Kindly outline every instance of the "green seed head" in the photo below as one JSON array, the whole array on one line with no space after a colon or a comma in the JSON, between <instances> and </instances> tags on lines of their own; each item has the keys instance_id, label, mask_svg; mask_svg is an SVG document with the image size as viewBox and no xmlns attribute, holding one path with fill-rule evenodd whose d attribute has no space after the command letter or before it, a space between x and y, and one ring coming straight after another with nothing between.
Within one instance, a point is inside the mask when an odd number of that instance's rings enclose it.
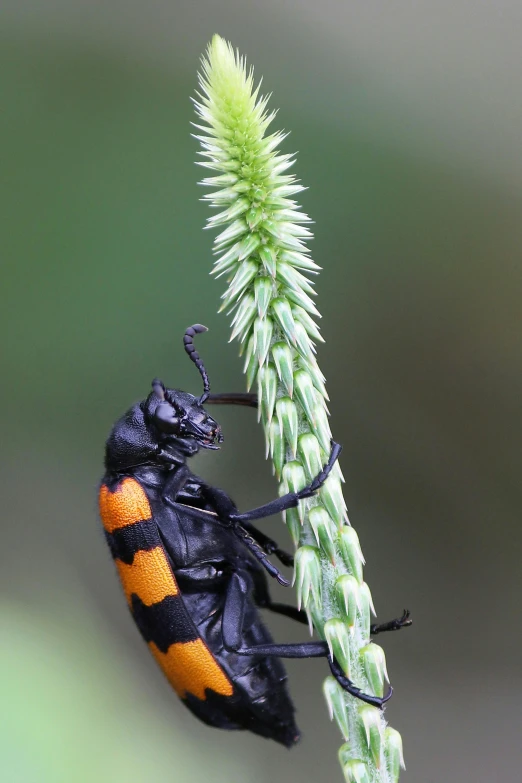
<instances>
[{"instance_id":1,"label":"green seed head","mask_svg":"<svg viewBox=\"0 0 522 783\"><path fill-rule=\"evenodd\" d=\"M276 115L268 110L268 101L255 86L253 72L227 42L215 35L202 62L199 94L195 103L199 119L200 166L213 171L202 183L214 191L203 198L215 211L207 226L216 231L214 275L226 281L221 308L232 317L232 338L239 341L248 388L256 388L259 398L258 411L281 494L298 491L314 480L326 462L331 449L325 380L317 360L315 345L323 342L316 320L319 316L312 277L321 269L309 256L310 219L294 199L304 189L291 172L295 156L278 151L287 134L267 130ZM384 656L378 645L369 644L371 593L363 578L364 561L356 532L349 525L341 484L343 476L337 462L319 492L282 514L296 548L294 577L299 607L304 607L309 620L348 676L351 670L356 684L366 690L381 692L386 674ZM346 740L339 755L345 778L350 783L396 783L403 754L399 735L386 727L381 713L347 695L333 677L327 677L324 690L329 710Z\"/></svg>"}]
</instances>

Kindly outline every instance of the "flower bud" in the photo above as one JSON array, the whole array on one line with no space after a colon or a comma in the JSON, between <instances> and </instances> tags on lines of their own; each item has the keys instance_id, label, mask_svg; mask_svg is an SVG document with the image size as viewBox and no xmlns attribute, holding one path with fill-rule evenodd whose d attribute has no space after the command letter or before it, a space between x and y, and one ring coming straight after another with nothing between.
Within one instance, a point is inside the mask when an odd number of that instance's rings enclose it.
<instances>
[{"instance_id":1,"label":"flower bud","mask_svg":"<svg viewBox=\"0 0 522 783\"><path fill-rule=\"evenodd\" d=\"M317 405L315 413L316 424L315 433L325 454L329 454L331 447L331 441L332 435L326 412L323 401L322 404Z\"/></svg>"},{"instance_id":2,"label":"flower bud","mask_svg":"<svg viewBox=\"0 0 522 783\"><path fill-rule=\"evenodd\" d=\"M302 323L311 338L319 342L324 342L324 340L320 333L319 328L315 322L305 310L297 305L292 305L292 312L295 321Z\"/></svg>"},{"instance_id":3,"label":"flower bud","mask_svg":"<svg viewBox=\"0 0 522 783\"><path fill-rule=\"evenodd\" d=\"M243 261L255 252L261 243L261 238L259 234L255 233L248 233L240 243L238 260ZM248 204L248 200L244 201Z\"/></svg>"},{"instance_id":4,"label":"flower bud","mask_svg":"<svg viewBox=\"0 0 522 783\"><path fill-rule=\"evenodd\" d=\"M315 390L311 378L305 370L301 369L295 373L294 378L295 388L297 397L303 408L306 416L311 426L315 428L315 414L317 399Z\"/></svg>"},{"instance_id":5,"label":"flower bud","mask_svg":"<svg viewBox=\"0 0 522 783\"><path fill-rule=\"evenodd\" d=\"M235 220L246 212L250 205L249 199L242 197L233 200L225 210L208 218L207 223L207 228L213 228ZM247 253L242 257L244 258L250 253ZM229 240L226 240L227 245Z\"/></svg>"},{"instance_id":6,"label":"flower bud","mask_svg":"<svg viewBox=\"0 0 522 783\"><path fill-rule=\"evenodd\" d=\"M315 348L308 335L304 326L299 322L295 322L296 347L300 355L306 360L309 359L314 360Z\"/></svg>"},{"instance_id":7,"label":"flower bud","mask_svg":"<svg viewBox=\"0 0 522 783\"><path fill-rule=\"evenodd\" d=\"M272 458L276 476L279 480L281 476L286 454L286 450L285 441L278 420L272 419L268 428L270 452Z\"/></svg>"},{"instance_id":8,"label":"flower bud","mask_svg":"<svg viewBox=\"0 0 522 783\"><path fill-rule=\"evenodd\" d=\"M339 479L335 476L330 475L319 491L321 500L339 530L343 530L343 523L346 518L346 507Z\"/></svg>"},{"instance_id":9,"label":"flower bud","mask_svg":"<svg viewBox=\"0 0 522 783\"><path fill-rule=\"evenodd\" d=\"M223 248L240 237L247 232L247 226L244 219L240 218L231 223L224 231L215 238L214 243L214 247L217 249ZM241 290L247 285L249 281L241 285ZM243 266L242 264L239 271L240 271Z\"/></svg>"},{"instance_id":10,"label":"flower bud","mask_svg":"<svg viewBox=\"0 0 522 783\"><path fill-rule=\"evenodd\" d=\"M383 735L384 723L381 712L377 707L366 705L362 705L358 710L364 729L365 738L372 758L377 768L381 767L381 756L383 748Z\"/></svg>"},{"instance_id":11,"label":"flower bud","mask_svg":"<svg viewBox=\"0 0 522 783\"><path fill-rule=\"evenodd\" d=\"M264 217L264 210L261 206L257 208L253 207L247 211L245 217L248 225L251 231L252 231L257 227Z\"/></svg>"},{"instance_id":12,"label":"flower bud","mask_svg":"<svg viewBox=\"0 0 522 783\"><path fill-rule=\"evenodd\" d=\"M324 619L322 615L322 607L312 601L306 609L309 623L310 635L313 636L314 627L319 637L323 641L325 641L324 632Z\"/></svg>"},{"instance_id":13,"label":"flower bud","mask_svg":"<svg viewBox=\"0 0 522 783\"><path fill-rule=\"evenodd\" d=\"M299 364L310 376L314 386L325 400L329 400L325 385L324 378L315 361L314 362L310 356L306 358L299 357Z\"/></svg>"},{"instance_id":14,"label":"flower bud","mask_svg":"<svg viewBox=\"0 0 522 783\"><path fill-rule=\"evenodd\" d=\"M284 513L285 521L295 547L299 546L299 542L302 531L302 525L297 508L286 509Z\"/></svg>"},{"instance_id":15,"label":"flower bud","mask_svg":"<svg viewBox=\"0 0 522 783\"><path fill-rule=\"evenodd\" d=\"M258 364L256 355L254 349L254 337L252 336L249 340L247 346L245 358L244 371L246 375L246 380L247 390L249 391L255 379L258 369Z\"/></svg>"},{"instance_id":16,"label":"flower bud","mask_svg":"<svg viewBox=\"0 0 522 783\"><path fill-rule=\"evenodd\" d=\"M295 323L292 314L290 306L287 300L281 297L272 300L271 307L277 321L288 340L295 346L296 342Z\"/></svg>"},{"instance_id":17,"label":"flower bud","mask_svg":"<svg viewBox=\"0 0 522 783\"><path fill-rule=\"evenodd\" d=\"M357 534L351 526L343 526L339 536L339 544L342 556L345 564L350 570L360 584L363 582L363 565L365 561L362 552Z\"/></svg>"},{"instance_id":18,"label":"flower bud","mask_svg":"<svg viewBox=\"0 0 522 783\"><path fill-rule=\"evenodd\" d=\"M255 301L259 318L264 320L269 306L273 291L273 282L271 278L266 276L261 277L257 277L254 282Z\"/></svg>"},{"instance_id":19,"label":"flower bud","mask_svg":"<svg viewBox=\"0 0 522 783\"><path fill-rule=\"evenodd\" d=\"M366 582L363 582L360 586L359 590L360 602L360 613L361 629L364 637L369 639L370 633L370 614L376 615L370 590Z\"/></svg>"},{"instance_id":20,"label":"flower bud","mask_svg":"<svg viewBox=\"0 0 522 783\"><path fill-rule=\"evenodd\" d=\"M276 277L283 283L290 288L298 291L302 290L311 295L315 295L313 284L295 268L284 261L279 259L277 265Z\"/></svg>"},{"instance_id":21,"label":"flower bud","mask_svg":"<svg viewBox=\"0 0 522 783\"><path fill-rule=\"evenodd\" d=\"M338 663L347 677L351 679L351 675L349 641L349 632L345 623L340 619L336 618L332 618L325 623L324 628L325 639L329 648L331 657L335 658Z\"/></svg>"},{"instance_id":22,"label":"flower bud","mask_svg":"<svg viewBox=\"0 0 522 783\"><path fill-rule=\"evenodd\" d=\"M297 493L306 486L306 477L304 469L300 463L296 461L293 461L286 464L283 469L283 478L288 488L287 492L292 492ZM303 502L299 502L297 510L301 526L304 522L305 508Z\"/></svg>"},{"instance_id":23,"label":"flower bud","mask_svg":"<svg viewBox=\"0 0 522 783\"><path fill-rule=\"evenodd\" d=\"M272 339L273 329L273 323L271 319L267 317L262 319L258 318L254 321L253 330L254 348L259 366L261 366L265 363Z\"/></svg>"},{"instance_id":24,"label":"flower bud","mask_svg":"<svg viewBox=\"0 0 522 783\"><path fill-rule=\"evenodd\" d=\"M316 604L320 604L321 596L321 564L318 550L314 547L308 546L302 546L297 551L295 556L294 575L294 584L297 584L297 605L299 610L303 606L307 609L311 596Z\"/></svg>"},{"instance_id":25,"label":"flower bud","mask_svg":"<svg viewBox=\"0 0 522 783\"><path fill-rule=\"evenodd\" d=\"M402 740L400 733L391 727L387 727L384 732L384 737L385 753L387 766L392 783L396 783L399 780L400 768L405 769Z\"/></svg>"},{"instance_id":26,"label":"flower bud","mask_svg":"<svg viewBox=\"0 0 522 783\"><path fill-rule=\"evenodd\" d=\"M224 253L214 264L211 274L214 275L218 278L224 274L236 271L242 243L240 242L235 244Z\"/></svg>"},{"instance_id":27,"label":"flower bud","mask_svg":"<svg viewBox=\"0 0 522 783\"><path fill-rule=\"evenodd\" d=\"M343 745L339 752L339 756L345 779L347 783L371 783L371 780L367 766L363 761L357 759L347 760L343 765L342 757L346 756L349 750L349 746Z\"/></svg>"},{"instance_id":28,"label":"flower bud","mask_svg":"<svg viewBox=\"0 0 522 783\"><path fill-rule=\"evenodd\" d=\"M349 723L348 712L346 702L346 694L334 677L328 676L324 682L323 686L323 690L327 704L330 720L335 719L345 740L349 740Z\"/></svg>"},{"instance_id":29,"label":"flower bud","mask_svg":"<svg viewBox=\"0 0 522 783\"><path fill-rule=\"evenodd\" d=\"M303 291L295 291L297 290L286 288L285 293L286 297L312 315L316 317L321 317L312 299Z\"/></svg>"},{"instance_id":30,"label":"flower bud","mask_svg":"<svg viewBox=\"0 0 522 783\"><path fill-rule=\"evenodd\" d=\"M258 417L260 418L262 411L268 425L271 422L275 405L277 389L277 374L273 365L269 364L259 368L258 377Z\"/></svg>"},{"instance_id":31,"label":"flower bud","mask_svg":"<svg viewBox=\"0 0 522 783\"><path fill-rule=\"evenodd\" d=\"M288 344L284 342L278 342L273 345L271 350L277 371L279 377L286 389L290 398L292 398L293 394L294 378L292 350Z\"/></svg>"},{"instance_id":32,"label":"flower bud","mask_svg":"<svg viewBox=\"0 0 522 783\"><path fill-rule=\"evenodd\" d=\"M351 634L353 634L355 629L355 623L357 618L359 606L359 585L355 577L347 574L344 574L337 578L335 588L337 600L348 625Z\"/></svg>"},{"instance_id":33,"label":"flower bud","mask_svg":"<svg viewBox=\"0 0 522 783\"><path fill-rule=\"evenodd\" d=\"M292 400L287 397L283 397L276 401L276 412L281 430L285 437L293 456L296 456L298 431L298 416L296 407Z\"/></svg>"},{"instance_id":34,"label":"flower bud","mask_svg":"<svg viewBox=\"0 0 522 783\"><path fill-rule=\"evenodd\" d=\"M305 433L299 437L299 451L305 466L309 481L312 481L322 469L323 465L321 457L321 453L319 443L314 434L310 433Z\"/></svg>"},{"instance_id":35,"label":"flower bud","mask_svg":"<svg viewBox=\"0 0 522 783\"><path fill-rule=\"evenodd\" d=\"M309 511L308 518L318 544L321 549L333 564L335 564L335 529L327 511L321 506L316 506Z\"/></svg>"},{"instance_id":36,"label":"flower bud","mask_svg":"<svg viewBox=\"0 0 522 783\"><path fill-rule=\"evenodd\" d=\"M227 291L223 297L223 302L219 309L220 312L226 309L239 299L242 294L257 273L259 268L258 264L253 261L249 260L241 263Z\"/></svg>"},{"instance_id":37,"label":"flower bud","mask_svg":"<svg viewBox=\"0 0 522 783\"><path fill-rule=\"evenodd\" d=\"M266 244L261 246L258 250L258 254L261 260L266 271L270 277L275 278L276 272L276 255L272 247Z\"/></svg>"},{"instance_id":38,"label":"flower bud","mask_svg":"<svg viewBox=\"0 0 522 783\"><path fill-rule=\"evenodd\" d=\"M387 671L384 651L379 645L371 643L360 649L359 654L367 677L373 692L377 696L382 697L384 690L384 679L389 680Z\"/></svg>"},{"instance_id":39,"label":"flower bud","mask_svg":"<svg viewBox=\"0 0 522 783\"><path fill-rule=\"evenodd\" d=\"M302 253L286 250L281 253L281 258L293 266L297 268L306 270L315 274L321 269L312 259Z\"/></svg>"}]
</instances>

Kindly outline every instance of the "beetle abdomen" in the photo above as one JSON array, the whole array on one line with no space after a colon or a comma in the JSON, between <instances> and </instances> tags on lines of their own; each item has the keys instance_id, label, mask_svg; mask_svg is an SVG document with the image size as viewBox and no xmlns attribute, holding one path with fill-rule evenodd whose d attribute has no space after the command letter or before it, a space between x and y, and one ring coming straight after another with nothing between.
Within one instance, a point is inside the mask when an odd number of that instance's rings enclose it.
<instances>
[{"instance_id":1,"label":"beetle abdomen","mask_svg":"<svg viewBox=\"0 0 522 783\"><path fill-rule=\"evenodd\" d=\"M199 635L187 611L159 535L147 496L139 482L127 476L112 490L104 483L99 494L100 513L108 541L130 609L142 635L173 688L183 700L190 694L197 699L205 701L209 690L224 696L232 696L234 688L231 682Z\"/></svg>"}]
</instances>

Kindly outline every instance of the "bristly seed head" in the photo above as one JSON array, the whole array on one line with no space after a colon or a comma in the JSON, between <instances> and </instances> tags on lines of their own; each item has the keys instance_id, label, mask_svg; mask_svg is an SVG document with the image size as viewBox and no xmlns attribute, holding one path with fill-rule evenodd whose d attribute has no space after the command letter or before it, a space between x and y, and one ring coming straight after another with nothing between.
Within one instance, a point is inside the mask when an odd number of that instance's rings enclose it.
<instances>
[{"instance_id":1,"label":"bristly seed head","mask_svg":"<svg viewBox=\"0 0 522 783\"><path fill-rule=\"evenodd\" d=\"M267 110L268 97L263 97L245 60L223 39L215 35L202 62L196 108L199 119L200 165L215 172L201 183L215 190L203 198L217 210L207 225L220 231L214 242L215 260L213 274L228 281L220 309L233 314L231 339L239 340L249 390L256 387L259 397L259 415L265 430L266 449L280 484L278 493L297 492L316 477L329 457L331 435L326 404L328 398L324 377L317 362L315 343L324 342L316 322L320 314L313 301L315 292L311 278L321 268L311 259L307 241L313 237L307 225L311 221L293 198L304 189L290 171L295 157L278 150L287 134L267 131L276 114ZM371 595L363 576L364 559L356 532L349 525L341 484L342 474L337 463L320 491L283 514L296 548L294 578L298 602L348 677L351 673L363 691L381 692L385 675L384 655L378 646L369 645ZM323 689L331 716L336 720L346 741L338 755L347 783L396 783L402 758L399 733L386 729L382 713L348 696L335 679L328 676Z\"/></svg>"}]
</instances>

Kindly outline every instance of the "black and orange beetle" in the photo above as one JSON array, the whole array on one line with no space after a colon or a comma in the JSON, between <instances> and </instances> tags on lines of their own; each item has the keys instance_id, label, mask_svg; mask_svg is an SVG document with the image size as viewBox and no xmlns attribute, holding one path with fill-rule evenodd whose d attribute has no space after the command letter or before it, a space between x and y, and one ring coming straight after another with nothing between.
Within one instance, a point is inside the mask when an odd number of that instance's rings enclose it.
<instances>
[{"instance_id":1,"label":"black and orange beetle","mask_svg":"<svg viewBox=\"0 0 522 783\"><path fill-rule=\"evenodd\" d=\"M299 500L312 496L326 480L342 448L333 441L328 463L308 486L241 515L226 492L211 486L191 472L185 462L201 448L217 449L223 438L219 424L204 410L203 403L257 405L255 394L210 394L209 378L193 343L194 335L207 330L198 323L185 331L183 346L202 374L204 390L200 397L166 387L156 379L146 400L133 406L113 427L106 445L105 472L99 494L100 513L106 535L133 618L157 662L186 706L206 724L227 729L246 729L290 747L300 738L281 658L329 657L327 644L321 641L293 644L275 644L260 617L259 609L266 609L306 624L306 615L294 607L271 601L265 571L285 586L290 583L267 558L272 553L286 566L293 566L293 557L251 524L253 520L264 518L296 506ZM335 661L329 660L331 671L346 690L368 703L381 706L392 693L380 698L364 694L345 677ZM372 633L397 627L399 620L372 628Z\"/></svg>"}]
</instances>

